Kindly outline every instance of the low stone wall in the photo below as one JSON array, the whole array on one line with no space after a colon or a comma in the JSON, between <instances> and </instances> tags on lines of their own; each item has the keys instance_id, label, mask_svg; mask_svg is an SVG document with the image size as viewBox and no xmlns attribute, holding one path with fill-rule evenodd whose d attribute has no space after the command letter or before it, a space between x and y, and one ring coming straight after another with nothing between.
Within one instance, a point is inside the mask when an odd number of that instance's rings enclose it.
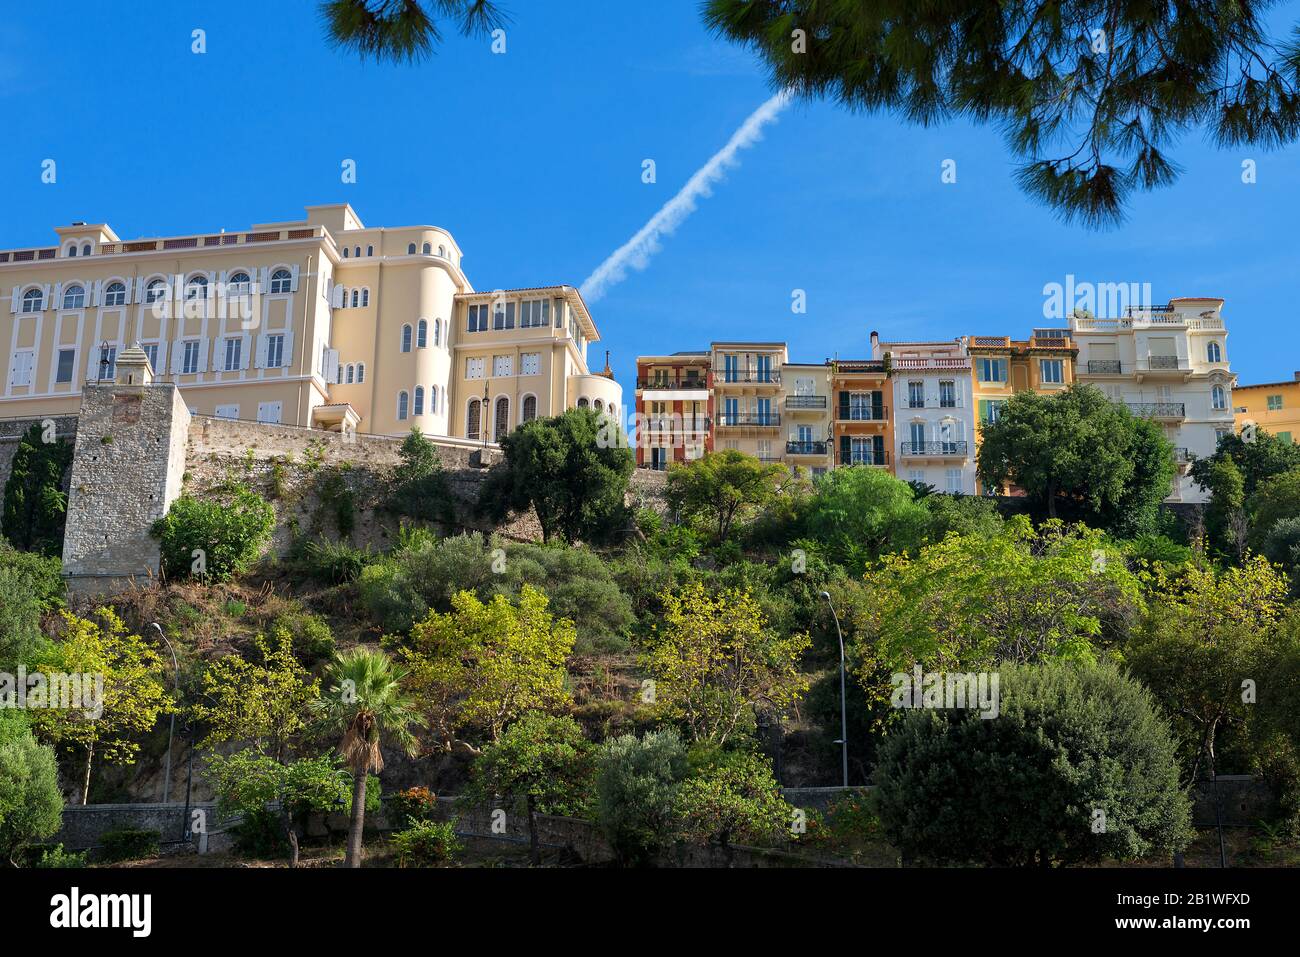
<instances>
[{"instance_id":1,"label":"low stone wall","mask_svg":"<svg viewBox=\"0 0 1300 957\"><path fill-rule=\"evenodd\" d=\"M1277 796L1264 780L1251 775L1219 775L1217 782L1217 801L1224 825L1233 827L1252 826L1274 814L1277 809ZM1213 827L1216 823L1216 786L1208 781L1202 781L1192 790L1193 822L1198 827Z\"/></svg>"},{"instance_id":2,"label":"low stone wall","mask_svg":"<svg viewBox=\"0 0 1300 957\"><path fill-rule=\"evenodd\" d=\"M51 839L51 843L62 843L67 850L85 850L99 845L104 832L126 828L158 831L164 844L182 841L186 826L186 809L184 804L139 803L135 804L111 804L69 805L64 808L61 830ZM191 822L194 810L202 811L210 831L224 831L227 822L218 822L215 802L197 802L190 805Z\"/></svg>"}]
</instances>

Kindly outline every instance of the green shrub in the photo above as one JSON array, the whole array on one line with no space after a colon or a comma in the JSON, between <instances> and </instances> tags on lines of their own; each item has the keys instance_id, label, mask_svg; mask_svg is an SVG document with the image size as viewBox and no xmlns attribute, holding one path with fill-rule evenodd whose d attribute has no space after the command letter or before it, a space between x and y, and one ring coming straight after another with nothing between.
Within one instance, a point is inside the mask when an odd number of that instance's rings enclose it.
<instances>
[{"instance_id":1,"label":"green shrub","mask_svg":"<svg viewBox=\"0 0 1300 957\"><path fill-rule=\"evenodd\" d=\"M345 541L332 542L322 538L316 541L307 542L290 557L294 568L313 580L326 584L342 584L356 581L367 566L374 563L376 557L369 547L359 548Z\"/></svg>"},{"instance_id":2,"label":"green shrub","mask_svg":"<svg viewBox=\"0 0 1300 957\"><path fill-rule=\"evenodd\" d=\"M321 473L317 478L316 487L320 510L331 517L338 534L344 538L350 537L355 527L356 515L355 496L342 471L335 469L331 469Z\"/></svg>"},{"instance_id":3,"label":"green shrub","mask_svg":"<svg viewBox=\"0 0 1300 957\"><path fill-rule=\"evenodd\" d=\"M62 439L44 443L42 423L36 421L22 436L12 458L9 476L4 487L3 510L0 527L5 537L18 548L56 557L62 553L67 497L62 489L64 476L72 462L73 444Z\"/></svg>"},{"instance_id":4,"label":"green shrub","mask_svg":"<svg viewBox=\"0 0 1300 957\"><path fill-rule=\"evenodd\" d=\"M160 831L149 829L121 828L104 832L101 836L99 858L103 863L113 863L156 856L159 852L161 837Z\"/></svg>"},{"instance_id":5,"label":"green shrub","mask_svg":"<svg viewBox=\"0 0 1300 957\"><path fill-rule=\"evenodd\" d=\"M65 851L61 843L43 849L41 854L34 866L41 869L77 869L86 867L87 852L73 852Z\"/></svg>"},{"instance_id":6,"label":"green shrub","mask_svg":"<svg viewBox=\"0 0 1300 957\"><path fill-rule=\"evenodd\" d=\"M399 791L385 802L385 806L388 822L394 830L405 830L415 824L433 820L438 806L436 796L426 787L418 786Z\"/></svg>"},{"instance_id":7,"label":"green shrub","mask_svg":"<svg viewBox=\"0 0 1300 957\"><path fill-rule=\"evenodd\" d=\"M390 491L386 499L386 507L392 512L413 518L448 523L454 518L454 500L435 445L425 437L417 427L413 427L398 450L402 461L393 474Z\"/></svg>"},{"instance_id":8,"label":"green shrub","mask_svg":"<svg viewBox=\"0 0 1300 957\"><path fill-rule=\"evenodd\" d=\"M270 631L274 633L281 629L289 633L294 653L305 667L311 668L315 663L332 657L336 649L336 642L330 626L325 619L316 614L304 611L289 611L277 616L272 623Z\"/></svg>"},{"instance_id":9,"label":"green shrub","mask_svg":"<svg viewBox=\"0 0 1300 957\"><path fill-rule=\"evenodd\" d=\"M673 837L678 789L688 770L686 749L676 731L670 729L662 732L651 732L639 739L629 734L606 742L597 759L596 794L597 822L620 862L626 866L647 864Z\"/></svg>"},{"instance_id":10,"label":"green shrub","mask_svg":"<svg viewBox=\"0 0 1300 957\"><path fill-rule=\"evenodd\" d=\"M154 524L152 533L159 541L164 574L171 577L205 576L217 581L226 580L247 570L260 556L270 540L275 524L274 510L268 502L244 485L234 485L203 498L186 493L174 502L166 515Z\"/></svg>"},{"instance_id":11,"label":"green shrub","mask_svg":"<svg viewBox=\"0 0 1300 957\"><path fill-rule=\"evenodd\" d=\"M0 539L0 671L15 672L19 664L34 664L49 644L41 630L42 613L63 605L63 583L59 573L61 565L59 559L16 550Z\"/></svg>"},{"instance_id":12,"label":"green shrub","mask_svg":"<svg viewBox=\"0 0 1300 957\"><path fill-rule=\"evenodd\" d=\"M60 827L63 807L54 752L51 748L38 742L29 728L26 715L9 707L0 710L0 861L12 860L29 844L52 836Z\"/></svg>"},{"instance_id":13,"label":"green shrub","mask_svg":"<svg viewBox=\"0 0 1300 957\"><path fill-rule=\"evenodd\" d=\"M453 822L419 821L405 830L393 834L390 840L396 855L398 868L423 868L440 866L451 862L464 850L455 833Z\"/></svg>"}]
</instances>

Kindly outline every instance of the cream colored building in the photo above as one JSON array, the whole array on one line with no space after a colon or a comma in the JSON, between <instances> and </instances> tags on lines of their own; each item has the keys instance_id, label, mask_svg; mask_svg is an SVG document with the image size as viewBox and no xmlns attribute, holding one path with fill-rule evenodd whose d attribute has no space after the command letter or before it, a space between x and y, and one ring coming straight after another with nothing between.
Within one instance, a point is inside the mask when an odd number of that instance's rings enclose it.
<instances>
[{"instance_id":1,"label":"cream colored building","mask_svg":"<svg viewBox=\"0 0 1300 957\"><path fill-rule=\"evenodd\" d=\"M58 246L0 250L0 333L9 343L0 415L22 417L77 413L82 382L113 378L116 356L139 342L160 381L177 383L190 410L196 414L395 435L417 426L427 433L479 439L486 421L491 441L529 417L554 415L584 404L619 415L622 391L607 372L591 373L586 353L600 335L577 289L563 285L477 293L462 270L462 252L449 232L436 226L366 227L347 203L308 207L302 221L256 224L248 230L122 241L108 225L79 223L57 228ZM488 416L480 405L487 387Z\"/></svg>"}]
</instances>

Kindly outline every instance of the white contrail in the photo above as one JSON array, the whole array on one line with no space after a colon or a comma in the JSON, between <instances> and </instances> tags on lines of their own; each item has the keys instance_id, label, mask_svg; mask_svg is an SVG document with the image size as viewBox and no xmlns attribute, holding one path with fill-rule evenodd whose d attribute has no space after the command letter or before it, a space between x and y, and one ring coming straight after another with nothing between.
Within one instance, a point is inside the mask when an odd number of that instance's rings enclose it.
<instances>
[{"instance_id":1,"label":"white contrail","mask_svg":"<svg viewBox=\"0 0 1300 957\"><path fill-rule=\"evenodd\" d=\"M790 101L791 95L784 90L769 99L750 115L725 146L694 174L680 191L671 199L628 241L607 258L581 285L581 294L590 303L602 298L607 289L625 278L629 270L644 270L651 258L661 248L660 239L669 235L695 210L699 199L710 195L712 185L722 178L727 168L735 163L737 154L761 139L763 128L774 120Z\"/></svg>"}]
</instances>

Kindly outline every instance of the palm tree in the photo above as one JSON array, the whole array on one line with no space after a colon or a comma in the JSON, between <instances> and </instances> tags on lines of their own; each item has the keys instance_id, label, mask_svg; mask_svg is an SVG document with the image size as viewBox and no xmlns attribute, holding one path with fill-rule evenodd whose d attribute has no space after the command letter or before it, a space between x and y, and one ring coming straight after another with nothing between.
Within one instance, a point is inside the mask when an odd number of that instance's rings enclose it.
<instances>
[{"instance_id":1,"label":"palm tree","mask_svg":"<svg viewBox=\"0 0 1300 957\"><path fill-rule=\"evenodd\" d=\"M329 39L334 45L380 61L385 60L414 62L425 58L442 39L435 17L439 15L453 19L462 35L488 34L505 24L508 18L493 0L322 0L321 13Z\"/></svg>"},{"instance_id":2,"label":"palm tree","mask_svg":"<svg viewBox=\"0 0 1300 957\"><path fill-rule=\"evenodd\" d=\"M395 666L387 654L377 649L357 647L336 656L326 672L327 693L313 703L321 732L341 736L338 750L354 777L351 816L345 862L346 867L359 867L361 862L367 775L384 768L380 742L387 740L399 745L410 755L417 753L417 742L410 728L422 722L411 701L400 688L407 671Z\"/></svg>"}]
</instances>

